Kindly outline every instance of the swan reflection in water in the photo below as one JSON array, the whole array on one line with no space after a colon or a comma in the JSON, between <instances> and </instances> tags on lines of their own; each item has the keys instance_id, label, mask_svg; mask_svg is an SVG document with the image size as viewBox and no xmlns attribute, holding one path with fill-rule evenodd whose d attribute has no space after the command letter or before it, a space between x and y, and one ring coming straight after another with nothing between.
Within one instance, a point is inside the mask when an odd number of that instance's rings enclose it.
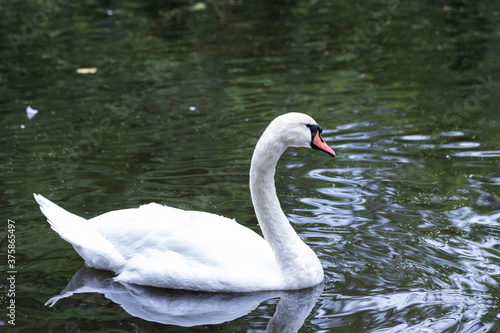
<instances>
[{"instance_id":1,"label":"swan reflection in water","mask_svg":"<svg viewBox=\"0 0 500 333\"><path fill-rule=\"evenodd\" d=\"M98 270L83 266L73 277L60 295L52 297L45 305L53 306L61 299L80 293L100 293L123 308L129 314L147 321L176 326L189 327L203 325L213 325L231 321L248 314L259 306L262 302L274 298L280 298L274 315L267 325L267 332L296 332L301 328L323 290L324 285L320 284L310 288L293 291L274 291L243 293L225 293L203 292L163 289L122 283L115 281L111 272Z\"/></svg>"}]
</instances>

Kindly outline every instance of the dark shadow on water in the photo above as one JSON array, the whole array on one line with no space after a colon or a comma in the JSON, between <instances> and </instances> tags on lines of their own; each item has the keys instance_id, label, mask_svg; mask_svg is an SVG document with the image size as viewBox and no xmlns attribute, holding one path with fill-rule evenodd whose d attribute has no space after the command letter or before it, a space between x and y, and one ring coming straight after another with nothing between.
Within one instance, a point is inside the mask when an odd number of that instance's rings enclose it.
<instances>
[{"instance_id":1,"label":"dark shadow on water","mask_svg":"<svg viewBox=\"0 0 500 333\"><path fill-rule=\"evenodd\" d=\"M47 301L46 305L52 306L62 299L78 293L99 293L119 305L129 314L147 321L163 324L190 327L204 325L215 325L234 320L248 314L257 308L264 301L274 298L280 298L276 311L267 326L267 332L296 332L301 328L323 290L323 283L311 288L294 291L270 291L250 293L216 293L163 289L120 283L115 281L111 272L97 270L87 267L83 267L75 274L61 294L53 297Z\"/></svg>"}]
</instances>

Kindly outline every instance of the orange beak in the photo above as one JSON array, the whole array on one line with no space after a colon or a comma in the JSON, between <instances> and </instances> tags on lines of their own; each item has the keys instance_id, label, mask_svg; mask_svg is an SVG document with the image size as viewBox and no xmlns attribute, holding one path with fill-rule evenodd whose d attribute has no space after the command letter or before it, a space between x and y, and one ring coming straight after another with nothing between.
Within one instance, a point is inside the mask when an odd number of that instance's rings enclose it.
<instances>
[{"instance_id":1,"label":"orange beak","mask_svg":"<svg viewBox=\"0 0 500 333\"><path fill-rule=\"evenodd\" d=\"M318 128L318 129L314 135L311 144L311 148L319 150L327 154L332 157L336 156L335 152L327 145L322 137L321 138L320 132L320 128Z\"/></svg>"}]
</instances>

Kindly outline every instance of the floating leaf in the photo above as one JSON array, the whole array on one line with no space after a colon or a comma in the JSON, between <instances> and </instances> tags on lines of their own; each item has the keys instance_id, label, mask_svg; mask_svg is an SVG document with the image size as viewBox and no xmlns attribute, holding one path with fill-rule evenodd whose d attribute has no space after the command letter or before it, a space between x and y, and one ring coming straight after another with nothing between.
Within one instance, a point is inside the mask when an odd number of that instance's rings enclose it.
<instances>
[{"instance_id":1,"label":"floating leaf","mask_svg":"<svg viewBox=\"0 0 500 333\"><path fill-rule=\"evenodd\" d=\"M82 74L95 74L97 72L97 68L95 67L91 67L93 68L78 68L76 71L77 73Z\"/></svg>"}]
</instances>

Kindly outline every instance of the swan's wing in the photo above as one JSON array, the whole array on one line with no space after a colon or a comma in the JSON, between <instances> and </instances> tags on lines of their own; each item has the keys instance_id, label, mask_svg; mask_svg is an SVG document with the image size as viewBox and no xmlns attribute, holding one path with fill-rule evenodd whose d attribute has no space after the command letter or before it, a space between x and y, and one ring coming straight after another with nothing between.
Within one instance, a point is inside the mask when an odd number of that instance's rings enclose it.
<instances>
[{"instance_id":1,"label":"swan's wing","mask_svg":"<svg viewBox=\"0 0 500 333\"><path fill-rule=\"evenodd\" d=\"M89 220L127 261L117 279L125 282L162 287L198 290L207 290L246 291L268 289L277 289L281 278L274 254L268 244L261 236L230 219L213 214L203 212L187 211L152 203L135 209L129 209L110 212Z\"/></svg>"}]
</instances>

